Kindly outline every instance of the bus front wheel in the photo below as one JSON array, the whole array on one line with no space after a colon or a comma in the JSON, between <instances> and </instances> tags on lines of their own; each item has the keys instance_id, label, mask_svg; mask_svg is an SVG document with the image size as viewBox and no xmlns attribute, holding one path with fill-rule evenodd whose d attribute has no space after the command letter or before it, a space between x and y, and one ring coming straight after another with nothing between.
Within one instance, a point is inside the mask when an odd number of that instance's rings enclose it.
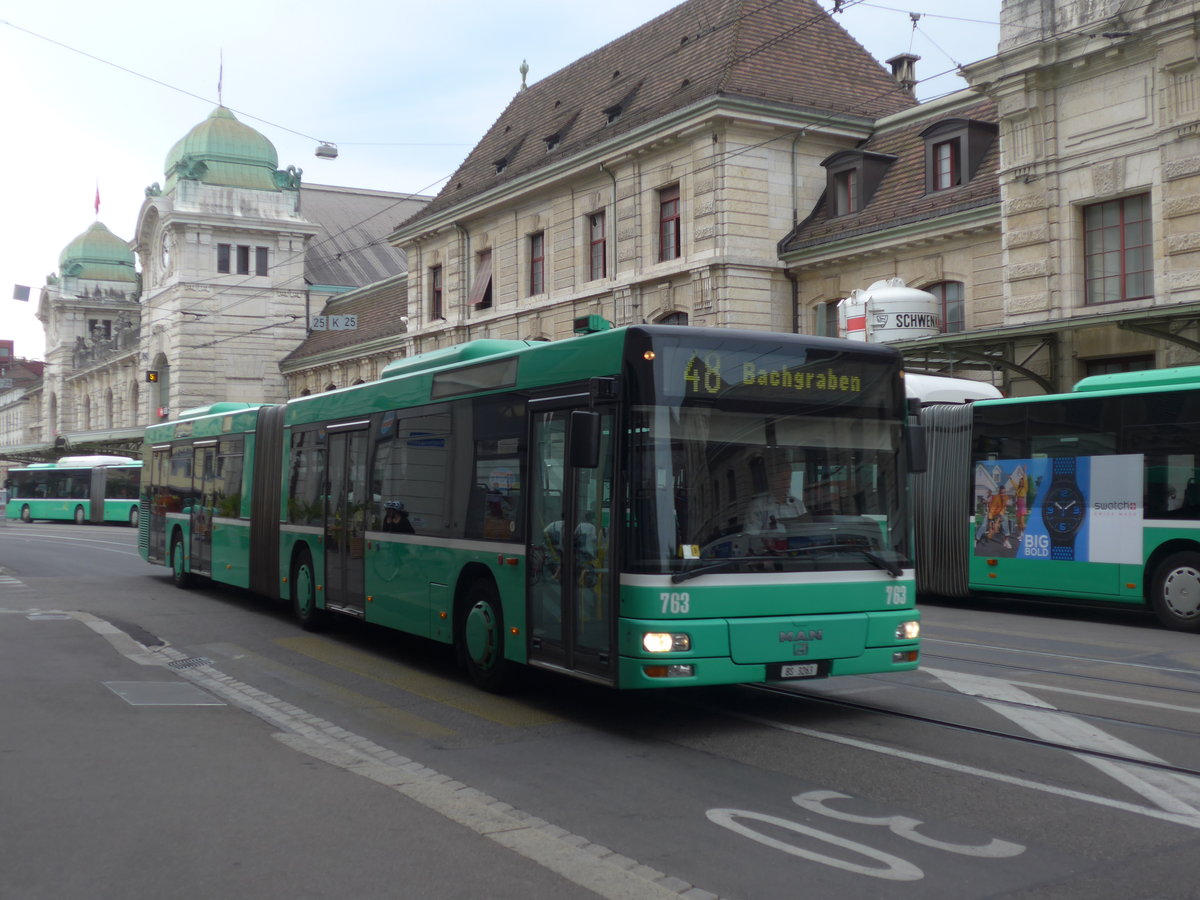
<instances>
[{"instance_id":1,"label":"bus front wheel","mask_svg":"<svg viewBox=\"0 0 1200 900\"><path fill-rule=\"evenodd\" d=\"M176 532L172 540L170 557L172 580L177 587L184 589L192 587L195 582L194 576L186 568L186 561L182 537L180 533Z\"/></svg>"},{"instance_id":2,"label":"bus front wheel","mask_svg":"<svg viewBox=\"0 0 1200 900\"><path fill-rule=\"evenodd\" d=\"M139 511L138 507L132 507L129 516L129 525L134 528L137 528L139 524Z\"/></svg>"},{"instance_id":3,"label":"bus front wheel","mask_svg":"<svg viewBox=\"0 0 1200 900\"><path fill-rule=\"evenodd\" d=\"M294 614L299 624L305 631L321 631L328 626L328 612L317 607L317 584L311 554L306 550L302 550L296 557L292 564L290 577L291 597Z\"/></svg>"},{"instance_id":4,"label":"bus front wheel","mask_svg":"<svg viewBox=\"0 0 1200 900\"><path fill-rule=\"evenodd\" d=\"M500 597L494 584L489 579L478 579L468 588L459 608L456 642L459 659L476 685L486 691L500 693L510 690L516 684L517 666L504 656L505 635Z\"/></svg>"},{"instance_id":5,"label":"bus front wheel","mask_svg":"<svg viewBox=\"0 0 1200 900\"><path fill-rule=\"evenodd\" d=\"M77 505L74 511L74 522L78 525L83 525L86 521L86 515L82 505Z\"/></svg>"},{"instance_id":6,"label":"bus front wheel","mask_svg":"<svg viewBox=\"0 0 1200 900\"><path fill-rule=\"evenodd\" d=\"M1200 553L1186 551L1173 554L1165 559L1157 568L1152 586L1151 605L1161 624L1173 630L1189 632L1200 631Z\"/></svg>"},{"instance_id":7,"label":"bus front wheel","mask_svg":"<svg viewBox=\"0 0 1200 900\"><path fill-rule=\"evenodd\" d=\"M20 520L25 523L32 523L32 518L31 511L29 505L23 505L20 514Z\"/></svg>"}]
</instances>

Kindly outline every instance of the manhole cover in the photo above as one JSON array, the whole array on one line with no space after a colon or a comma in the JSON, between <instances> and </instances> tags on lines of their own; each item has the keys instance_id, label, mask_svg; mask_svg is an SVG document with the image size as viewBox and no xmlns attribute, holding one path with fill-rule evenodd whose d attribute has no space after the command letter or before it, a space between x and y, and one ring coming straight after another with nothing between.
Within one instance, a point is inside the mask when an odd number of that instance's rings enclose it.
<instances>
[{"instance_id":1,"label":"manhole cover","mask_svg":"<svg viewBox=\"0 0 1200 900\"><path fill-rule=\"evenodd\" d=\"M107 687L131 705L140 706L224 706L223 702L193 685L185 682L103 682Z\"/></svg>"}]
</instances>

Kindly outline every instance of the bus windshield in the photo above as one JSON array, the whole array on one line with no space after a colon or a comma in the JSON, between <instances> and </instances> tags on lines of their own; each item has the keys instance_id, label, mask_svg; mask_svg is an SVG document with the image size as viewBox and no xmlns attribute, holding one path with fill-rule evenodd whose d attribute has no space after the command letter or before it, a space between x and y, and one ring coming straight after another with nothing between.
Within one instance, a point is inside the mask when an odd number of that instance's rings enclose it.
<instances>
[{"instance_id":1,"label":"bus windshield","mask_svg":"<svg viewBox=\"0 0 1200 900\"><path fill-rule=\"evenodd\" d=\"M630 571L689 577L689 573L771 571L797 572L879 568L896 574L909 563L908 531L903 510L899 462L900 423L857 408L828 409L825 414L807 415L735 411L712 406L637 406L632 412L629 446L630 515L626 530L626 552Z\"/></svg>"}]
</instances>

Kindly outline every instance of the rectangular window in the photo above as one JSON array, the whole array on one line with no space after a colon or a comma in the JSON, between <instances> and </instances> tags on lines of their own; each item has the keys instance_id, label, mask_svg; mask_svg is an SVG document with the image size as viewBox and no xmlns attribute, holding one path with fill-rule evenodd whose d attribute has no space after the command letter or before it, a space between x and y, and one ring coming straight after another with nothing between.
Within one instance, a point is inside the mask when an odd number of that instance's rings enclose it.
<instances>
[{"instance_id":1,"label":"rectangular window","mask_svg":"<svg viewBox=\"0 0 1200 900\"><path fill-rule=\"evenodd\" d=\"M666 261L679 258L681 254L680 203L679 187L676 185L659 191L659 261Z\"/></svg>"},{"instance_id":2,"label":"rectangular window","mask_svg":"<svg viewBox=\"0 0 1200 900\"><path fill-rule=\"evenodd\" d=\"M589 280L595 280L607 277L606 264L606 216L603 211L589 216L590 251L589 274Z\"/></svg>"},{"instance_id":3,"label":"rectangular window","mask_svg":"<svg viewBox=\"0 0 1200 900\"><path fill-rule=\"evenodd\" d=\"M1148 193L1084 207L1085 303L1092 304L1148 297L1153 291L1151 207Z\"/></svg>"},{"instance_id":4,"label":"rectangular window","mask_svg":"<svg viewBox=\"0 0 1200 900\"><path fill-rule=\"evenodd\" d=\"M859 207L858 186L858 172L855 168L834 174L834 203L835 215L843 215L857 211Z\"/></svg>"},{"instance_id":5,"label":"rectangular window","mask_svg":"<svg viewBox=\"0 0 1200 900\"><path fill-rule=\"evenodd\" d=\"M941 300L941 320L943 333L959 333L963 331L965 325L964 308L964 286L962 282L954 281L945 281L929 286L926 290Z\"/></svg>"},{"instance_id":6,"label":"rectangular window","mask_svg":"<svg viewBox=\"0 0 1200 900\"><path fill-rule=\"evenodd\" d=\"M814 308L814 334L820 336L835 337L839 336L838 309L837 300L824 303L818 303Z\"/></svg>"},{"instance_id":7,"label":"rectangular window","mask_svg":"<svg viewBox=\"0 0 1200 900\"><path fill-rule=\"evenodd\" d=\"M246 245L237 245L237 274L250 274L250 247Z\"/></svg>"},{"instance_id":8,"label":"rectangular window","mask_svg":"<svg viewBox=\"0 0 1200 900\"><path fill-rule=\"evenodd\" d=\"M487 309L492 307L493 300L492 281L492 250L486 250L477 254L477 259L475 276L468 301L469 305L477 309Z\"/></svg>"},{"instance_id":9,"label":"rectangular window","mask_svg":"<svg viewBox=\"0 0 1200 900\"><path fill-rule=\"evenodd\" d=\"M259 246L255 248L255 276L268 276L268 247Z\"/></svg>"},{"instance_id":10,"label":"rectangular window","mask_svg":"<svg viewBox=\"0 0 1200 900\"><path fill-rule=\"evenodd\" d=\"M943 190L960 184L960 168L959 149L960 145L957 139L936 144L933 148L933 190Z\"/></svg>"},{"instance_id":11,"label":"rectangular window","mask_svg":"<svg viewBox=\"0 0 1200 900\"><path fill-rule=\"evenodd\" d=\"M430 319L439 319L444 318L443 293L443 270L441 265L429 268L430 280Z\"/></svg>"},{"instance_id":12,"label":"rectangular window","mask_svg":"<svg viewBox=\"0 0 1200 900\"><path fill-rule=\"evenodd\" d=\"M217 245L217 272L227 274L231 272L231 245L226 243L221 243Z\"/></svg>"},{"instance_id":13,"label":"rectangular window","mask_svg":"<svg viewBox=\"0 0 1200 900\"><path fill-rule=\"evenodd\" d=\"M544 293L545 289L544 277L545 269L544 244L544 232L539 232L529 236L529 292L531 296Z\"/></svg>"}]
</instances>

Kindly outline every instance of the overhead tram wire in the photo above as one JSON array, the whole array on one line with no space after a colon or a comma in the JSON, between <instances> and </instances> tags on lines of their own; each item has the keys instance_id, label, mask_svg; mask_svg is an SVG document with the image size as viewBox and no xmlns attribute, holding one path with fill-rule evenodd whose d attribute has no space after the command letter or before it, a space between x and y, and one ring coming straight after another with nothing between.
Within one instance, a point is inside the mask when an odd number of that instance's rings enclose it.
<instances>
[{"instance_id":1,"label":"overhead tram wire","mask_svg":"<svg viewBox=\"0 0 1200 900\"><path fill-rule=\"evenodd\" d=\"M0 19L0 23L22 32L119 70L210 104L210 99L146 75L17 25L7 20ZM821 16L813 16L777 35L771 37L745 53L735 61L740 62L826 19L833 14L823 10ZM434 186L452 177L452 173L434 181L428 186L397 201L391 206L322 239L317 245L316 250L324 243L333 239L397 206L414 196L419 196ZM702 38L738 24L744 19L777 5L786 0L772 0L768 4L732 17L709 28L696 36ZM779 138L773 138L716 156L713 161L695 170L701 172L714 167L719 163L766 145ZM244 117L310 140L321 142L319 138L242 111L226 107ZM252 288L244 298L219 311L214 311L211 315L234 315L230 310L264 293L273 292L277 288ZM839 112L843 115L855 114L860 106L885 96L890 90L865 99L858 106ZM210 298L215 299L248 283L221 286ZM836 11L841 12L861 4L866 0L845 0ZM679 52L675 47L651 61L651 65ZM284 262L292 261L310 252L308 248L283 258ZM381 243L377 240L341 252L355 252ZM833 121L836 115L830 113L823 122L818 121L815 127ZM236 339L236 334L216 341L221 342ZM269 326L264 326L242 334L250 334ZM814 125L808 125L805 130L812 129ZM646 176L644 172L638 177Z\"/></svg>"},{"instance_id":2,"label":"overhead tram wire","mask_svg":"<svg viewBox=\"0 0 1200 900\"><path fill-rule=\"evenodd\" d=\"M380 215L384 214L414 196L419 196L434 186L452 177L452 173L434 181L429 185L360 221L350 224L335 234L323 238L315 247L311 245L303 251L297 251L291 256L283 257L283 262L288 262L307 255L314 250L319 250L323 244ZM772 45L824 20L826 15L811 17L782 33L762 42L758 47L752 49L737 60L739 62ZM56 41L33 32L28 33L98 61L196 98L211 102L207 99L154 79ZM769 8L777 5L786 0L771 0L769 4L733 17L710 28L700 36L702 37L721 31L738 23L752 15L756 15ZM272 292L276 288L252 288L245 297L219 311L214 311L212 315L232 315L228 311L243 303L247 302L264 293ZM246 117L311 140L319 140L308 135L242 112ZM243 286L249 282L242 282L238 284L223 286L211 295L210 299L215 300L223 294ZM351 248L340 252L356 252L381 243L377 240L361 246ZM656 58L652 63L660 61L677 52L677 47ZM728 154L730 158L753 149L753 146L739 149ZM848 4L843 8L849 8L864 1L862 0L848 0ZM766 141L754 146L763 146L771 141ZM706 167L702 167L697 171L704 171ZM713 166L721 160L713 161ZM233 336L221 340L231 340ZM11 26L26 31L18 26ZM1 20L5 24L11 24Z\"/></svg>"}]
</instances>

